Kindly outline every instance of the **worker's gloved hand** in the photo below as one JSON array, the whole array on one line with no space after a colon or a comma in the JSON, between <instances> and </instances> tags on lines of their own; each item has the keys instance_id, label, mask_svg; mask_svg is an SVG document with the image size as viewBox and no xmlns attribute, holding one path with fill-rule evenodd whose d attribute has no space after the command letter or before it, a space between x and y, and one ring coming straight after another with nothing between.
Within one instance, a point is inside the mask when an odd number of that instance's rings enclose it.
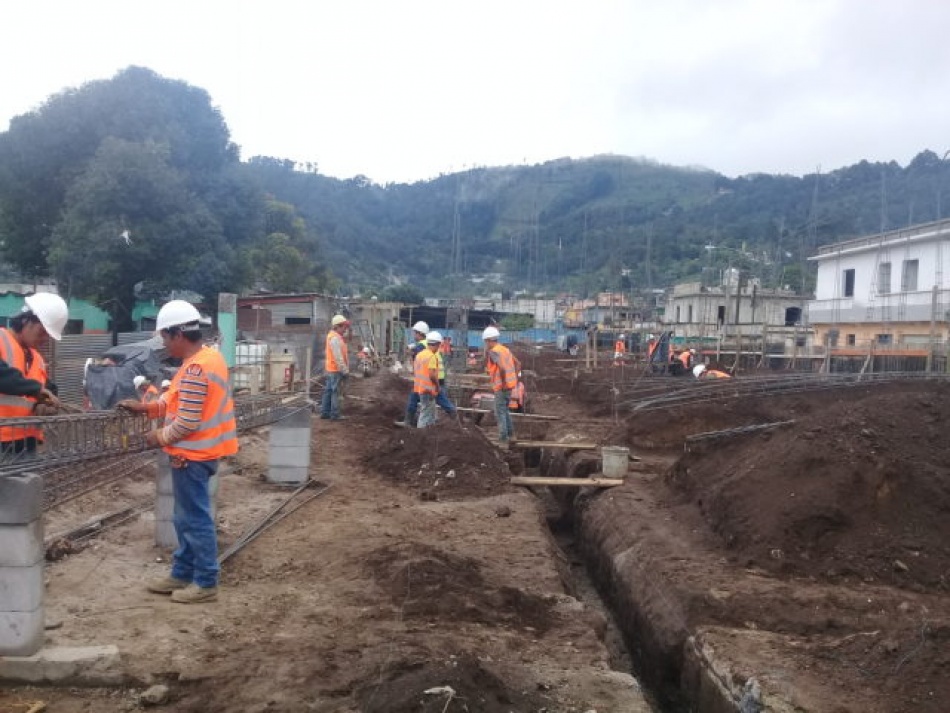
<instances>
[{"instance_id":1,"label":"worker's gloved hand","mask_svg":"<svg viewBox=\"0 0 950 713\"><path fill-rule=\"evenodd\" d=\"M57 409L61 407L62 403L56 395L52 393L49 389L43 388L36 397L38 404L44 404L52 406Z\"/></svg>"},{"instance_id":2,"label":"worker's gloved hand","mask_svg":"<svg viewBox=\"0 0 950 713\"><path fill-rule=\"evenodd\" d=\"M129 411L133 413L142 413L146 412L147 408L145 405L138 401L133 399L125 399L116 403L116 410L122 410Z\"/></svg>"},{"instance_id":3,"label":"worker's gloved hand","mask_svg":"<svg viewBox=\"0 0 950 713\"><path fill-rule=\"evenodd\" d=\"M58 407L45 403L37 403L32 410L33 415L38 416L50 416L58 414Z\"/></svg>"}]
</instances>

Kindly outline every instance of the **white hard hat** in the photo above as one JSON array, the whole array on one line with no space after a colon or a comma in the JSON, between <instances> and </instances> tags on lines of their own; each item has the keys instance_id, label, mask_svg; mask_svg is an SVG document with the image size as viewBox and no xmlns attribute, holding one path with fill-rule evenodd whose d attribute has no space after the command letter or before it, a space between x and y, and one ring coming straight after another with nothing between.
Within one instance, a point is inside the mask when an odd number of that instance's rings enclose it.
<instances>
[{"instance_id":1,"label":"white hard hat","mask_svg":"<svg viewBox=\"0 0 950 713\"><path fill-rule=\"evenodd\" d=\"M648 335L648 339L655 339L655 335L651 333L651 334Z\"/></svg>"},{"instance_id":2,"label":"white hard hat","mask_svg":"<svg viewBox=\"0 0 950 713\"><path fill-rule=\"evenodd\" d=\"M699 378L704 371L706 370L706 366L702 364L695 366L692 371L694 377Z\"/></svg>"},{"instance_id":3,"label":"white hard hat","mask_svg":"<svg viewBox=\"0 0 950 713\"><path fill-rule=\"evenodd\" d=\"M619 334L618 339L623 340L626 338L625 334Z\"/></svg>"},{"instance_id":4,"label":"white hard hat","mask_svg":"<svg viewBox=\"0 0 950 713\"><path fill-rule=\"evenodd\" d=\"M483 340L494 339L498 339L500 336L500 331L496 327L490 326L483 331L482 336Z\"/></svg>"},{"instance_id":5,"label":"white hard hat","mask_svg":"<svg viewBox=\"0 0 950 713\"><path fill-rule=\"evenodd\" d=\"M171 384L171 380L165 379L161 382L161 388L164 389L169 388Z\"/></svg>"},{"instance_id":6,"label":"white hard hat","mask_svg":"<svg viewBox=\"0 0 950 713\"><path fill-rule=\"evenodd\" d=\"M156 330L160 331L174 327L180 327L184 331L198 331L201 317L197 309L189 302L182 300L171 300L161 307L156 318Z\"/></svg>"},{"instance_id":7,"label":"white hard hat","mask_svg":"<svg viewBox=\"0 0 950 713\"><path fill-rule=\"evenodd\" d=\"M429 343L443 343L443 338L440 332L436 331L430 331L426 336L426 341Z\"/></svg>"},{"instance_id":8,"label":"white hard hat","mask_svg":"<svg viewBox=\"0 0 950 713\"><path fill-rule=\"evenodd\" d=\"M133 380L134 387L137 389L147 382L146 376L142 375L136 375Z\"/></svg>"},{"instance_id":9,"label":"white hard hat","mask_svg":"<svg viewBox=\"0 0 950 713\"><path fill-rule=\"evenodd\" d=\"M61 340L63 330L68 320L68 308L66 302L56 294L50 293L36 293L25 298L25 304L39 320L50 337L56 340Z\"/></svg>"},{"instance_id":10,"label":"white hard hat","mask_svg":"<svg viewBox=\"0 0 950 713\"><path fill-rule=\"evenodd\" d=\"M424 334L430 333L429 327L427 323L423 321L419 321L413 325L412 330L419 333Z\"/></svg>"},{"instance_id":11,"label":"white hard hat","mask_svg":"<svg viewBox=\"0 0 950 713\"><path fill-rule=\"evenodd\" d=\"M695 349L694 348L690 348L689 351L690 354L694 355L697 353Z\"/></svg>"},{"instance_id":12,"label":"white hard hat","mask_svg":"<svg viewBox=\"0 0 950 713\"><path fill-rule=\"evenodd\" d=\"M338 314L333 316L331 322L331 326L335 327L348 322L347 318L342 315Z\"/></svg>"},{"instance_id":13,"label":"white hard hat","mask_svg":"<svg viewBox=\"0 0 950 713\"><path fill-rule=\"evenodd\" d=\"M371 352L370 348L367 346L366 346L361 349L362 353L366 354L370 354Z\"/></svg>"}]
</instances>

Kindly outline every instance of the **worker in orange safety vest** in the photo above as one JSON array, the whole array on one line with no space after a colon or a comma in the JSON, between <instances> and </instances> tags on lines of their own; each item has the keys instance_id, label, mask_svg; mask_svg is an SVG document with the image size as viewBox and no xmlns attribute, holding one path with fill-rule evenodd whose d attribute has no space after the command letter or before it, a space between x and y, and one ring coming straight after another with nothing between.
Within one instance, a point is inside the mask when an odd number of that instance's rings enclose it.
<instances>
[{"instance_id":1,"label":"worker in orange safety vest","mask_svg":"<svg viewBox=\"0 0 950 713\"><path fill-rule=\"evenodd\" d=\"M509 349L499 343L500 333L496 327L490 326L483 331L483 339L485 346L486 369L489 373L495 398L494 407L499 430L499 443L503 449L507 449L510 440L513 436L513 426L509 408L512 393L517 385L520 365Z\"/></svg>"}]
</instances>

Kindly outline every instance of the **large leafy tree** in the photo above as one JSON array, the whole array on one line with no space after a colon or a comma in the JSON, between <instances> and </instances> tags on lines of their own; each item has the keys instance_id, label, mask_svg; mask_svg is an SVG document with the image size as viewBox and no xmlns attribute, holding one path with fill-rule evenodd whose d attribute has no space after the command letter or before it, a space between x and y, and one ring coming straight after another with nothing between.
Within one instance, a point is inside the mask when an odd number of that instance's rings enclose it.
<instances>
[{"instance_id":1,"label":"large leafy tree","mask_svg":"<svg viewBox=\"0 0 950 713\"><path fill-rule=\"evenodd\" d=\"M267 201L264 214L265 237L250 252L251 263L255 282L260 286L276 292L307 292L332 290L336 286L320 257L319 243L293 205L271 199Z\"/></svg>"},{"instance_id":2,"label":"large leafy tree","mask_svg":"<svg viewBox=\"0 0 950 713\"><path fill-rule=\"evenodd\" d=\"M236 146L231 143L227 126L205 91L182 82L166 79L145 68L130 67L109 80L92 82L54 96L36 111L15 118L0 139L0 234L5 259L29 274L53 269L74 294L114 305L113 313L122 323L137 283L156 289L189 288L209 296L221 289L236 287L249 276L241 253L260 235L262 196L259 188L242 173Z\"/></svg>"}]
</instances>

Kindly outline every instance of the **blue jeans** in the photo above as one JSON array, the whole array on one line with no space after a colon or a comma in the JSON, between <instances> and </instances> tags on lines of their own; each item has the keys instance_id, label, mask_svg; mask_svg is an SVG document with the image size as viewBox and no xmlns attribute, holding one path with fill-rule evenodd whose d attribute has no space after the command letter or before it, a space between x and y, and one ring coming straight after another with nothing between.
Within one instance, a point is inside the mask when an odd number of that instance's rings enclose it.
<instances>
[{"instance_id":1,"label":"blue jeans","mask_svg":"<svg viewBox=\"0 0 950 713\"><path fill-rule=\"evenodd\" d=\"M215 525L211 512L209 481L218 469L218 460L205 461L187 461L184 468L172 468L172 479L174 500L173 523L179 544L173 555L171 576L184 581L193 582L201 587L213 587L217 585L219 570Z\"/></svg>"},{"instance_id":2,"label":"blue jeans","mask_svg":"<svg viewBox=\"0 0 950 713\"><path fill-rule=\"evenodd\" d=\"M502 390L494 392L494 411L499 430L499 441L503 442L507 442L513 434L513 429L512 420L510 415L509 406L511 394L511 390Z\"/></svg>"},{"instance_id":3,"label":"blue jeans","mask_svg":"<svg viewBox=\"0 0 950 713\"><path fill-rule=\"evenodd\" d=\"M407 405L405 421L409 426L415 425L416 417L420 400L420 395L414 391L410 392L410 393Z\"/></svg>"},{"instance_id":4,"label":"blue jeans","mask_svg":"<svg viewBox=\"0 0 950 713\"><path fill-rule=\"evenodd\" d=\"M436 398L430 394L421 394L419 400L420 404L418 424L418 428L424 428L436 424Z\"/></svg>"},{"instance_id":5,"label":"blue jeans","mask_svg":"<svg viewBox=\"0 0 950 713\"><path fill-rule=\"evenodd\" d=\"M456 416L456 407L450 400L444 387L444 381L440 379L440 390L435 400L436 405L437 405L450 416Z\"/></svg>"},{"instance_id":6,"label":"blue jeans","mask_svg":"<svg viewBox=\"0 0 950 713\"><path fill-rule=\"evenodd\" d=\"M343 377L341 372L328 372L326 375L326 382L321 401L321 417L333 419L340 417L340 389Z\"/></svg>"}]
</instances>

